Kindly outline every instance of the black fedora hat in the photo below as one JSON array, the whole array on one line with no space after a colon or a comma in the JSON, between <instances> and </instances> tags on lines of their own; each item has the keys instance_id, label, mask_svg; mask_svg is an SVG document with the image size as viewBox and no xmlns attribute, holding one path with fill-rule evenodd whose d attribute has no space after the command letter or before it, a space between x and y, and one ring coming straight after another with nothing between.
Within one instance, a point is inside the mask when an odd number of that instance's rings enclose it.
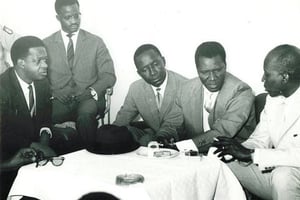
<instances>
[{"instance_id":1,"label":"black fedora hat","mask_svg":"<svg viewBox=\"0 0 300 200\"><path fill-rule=\"evenodd\" d=\"M103 154L107 155L112 154L118 154L130 152L136 149L140 146L134 139L130 131L125 126L107 125L102 125L97 131L94 137L94 139L87 144L86 149L90 152L98 154Z\"/></svg>"}]
</instances>

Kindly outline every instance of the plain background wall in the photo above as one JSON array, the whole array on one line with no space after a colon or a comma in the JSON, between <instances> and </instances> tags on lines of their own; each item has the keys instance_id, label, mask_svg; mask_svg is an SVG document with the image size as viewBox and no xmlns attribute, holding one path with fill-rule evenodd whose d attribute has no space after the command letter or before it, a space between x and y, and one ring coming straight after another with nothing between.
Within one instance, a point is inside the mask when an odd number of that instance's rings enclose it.
<instances>
[{"instance_id":1,"label":"plain background wall","mask_svg":"<svg viewBox=\"0 0 300 200\"><path fill-rule=\"evenodd\" d=\"M79 0L82 17L81 27L103 38L109 50L114 61L117 78L117 82L114 88L114 94L112 98L111 119L114 120L117 112L122 104L127 93L130 83L138 79L133 61L133 54L137 47L144 43L153 43L159 48L166 59L168 69L175 71L189 78L197 77L194 61L194 53L198 45L204 41L213 40L222 43L227 53L227 67L229 71L250 85L256 94L264 91L261 79L263 72L263 60L268 51L280 44L289 43L300 47L300 0L294 0L161 0ZM0 23L9 27L21 35L34 35L43 38L60 29L60 25L55 17L54 0L0 0Z\"/></svg>"}]
</instances>

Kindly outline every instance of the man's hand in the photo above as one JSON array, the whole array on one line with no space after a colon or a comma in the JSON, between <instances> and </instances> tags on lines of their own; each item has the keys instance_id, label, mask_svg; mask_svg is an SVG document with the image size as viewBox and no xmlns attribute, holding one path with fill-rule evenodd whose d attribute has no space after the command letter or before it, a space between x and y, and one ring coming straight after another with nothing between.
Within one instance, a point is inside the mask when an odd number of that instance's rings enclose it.
<instances>
[{"instance_id":1,"label":"man's hand","mask_svg":"<svg viewBox=\"0 0 300 200\"><path fill-rule=\"evenodd\" d=\"M165 148L174 149L174 150L178 150L178 149L175 143L175 139L174 138L169 136L170 137L161 136L157 136L156 141L164 146L161 147Z\"/></svg>"},{"instance_id":2,"label":"man's hand","mask_svg":"<svg viewBox=\"0 0 300 200\"><path fill-rule=\"evenodd\" d=\"M224 162L230 162L236 159L240 161L247 162L253 161L252 160L251 154L255 151L252 149L248 149L236 141L234 139L221 136L219 137L217 137L216 141L214 141L212 146L218 147L217 148L217 149L214 153L215 155L216 153L218 157L221 157ZM229 160L227 160L223 159L225 155L229 155L233 156L233 158Z\"/></svg>"},{"instance_id":3,"label":"man's hand","mask_svg":"<svg viewBox=\"0 0 300 200\"><path fill-rule=\"evenodd\" d=\"M42 151L45 157L52 157L56 156L56 154L49 146L41 144L41 143L34 142L29 146L32 148L36 150L37 151Z\"/></svg>"},{"instance_id":4,"label":"man's hand","mask_svg":"<svg viewBox=\"0 0 300 200\"><path fill-rule=\"evenodd\" d=\"M90 89L86 89L82 91L77 94L76 95L75 97L76 101L81 102L92 98L91 92Z\"/></svg>"},{"instance_id":5,"label":"man's hand","mask_svg":"<svg viewBox=\"0 0 300 200\"><path fill-rule=\"evenodd\" d=\"M18 168L26 164L28 164L34 162L36 158L36 153L34 149L32 148L22 148L6 163L4 162L2 167L4 170L8 170Z\"/></svg>"}]
</instances>

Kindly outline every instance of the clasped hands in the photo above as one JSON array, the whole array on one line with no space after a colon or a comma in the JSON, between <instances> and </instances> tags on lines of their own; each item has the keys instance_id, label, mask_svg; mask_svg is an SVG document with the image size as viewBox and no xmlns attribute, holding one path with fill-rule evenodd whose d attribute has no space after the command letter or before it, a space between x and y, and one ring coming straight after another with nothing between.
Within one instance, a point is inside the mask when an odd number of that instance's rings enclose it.
<instances>
[{"instance_id":1,"label":"clasped hands","mask_svg":"<svg viewBox=\"0 0 300 200\"><path fill-rule=\"evenodd\" d=\"M91 99L92 97L90 89L87 88L87 89L82 90L74 94L72 94L72 92L68 90L58 90L53 92L53 97L58 99L61 102L65 104L67 104L73 101L81 102L88 99Z\"/></svg>"},{"instance_id":2,"label":"clasped hands","mask_svg":"<svg viewBox=\"0 0 300 200\"><path fill-rule=\"evenodd\" d=\"M216 140L211 144L218 149L213 152L223 161L223 162L228 163L237 159L238 161L247 162L251 162L252 160L251 154L255 151L253 149L249 149L245 147L234 139L222 136L220 136L214 139ZM229 159L227 159L225 157L226 155L229 155L233 157Z\"/></svg>"}]
</instances>

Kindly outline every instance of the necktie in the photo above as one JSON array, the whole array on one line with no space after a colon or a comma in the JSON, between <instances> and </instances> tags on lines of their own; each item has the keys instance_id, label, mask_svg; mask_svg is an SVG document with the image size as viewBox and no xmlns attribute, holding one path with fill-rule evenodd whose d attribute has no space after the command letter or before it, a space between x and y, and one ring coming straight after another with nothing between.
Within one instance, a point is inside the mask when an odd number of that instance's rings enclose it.
<instances>
[{"instance_id":1,"label":"necktie","mask_svg":"<svg viewBox=\"0 0 300 200\"><path fill-rule=\"evenodd\" d=\"M34 110L34 98L32 85L30 85L28 86L29 92L29 110L31 114L31 116L33 116Z\"/></svg>"},{"instance_id":2,"label":"necktie","mask_svg":"<svg viewBox=\"0 0 300 200\"><path fill-rule=\"evenodd\" d=\"M68 35L67 33L67 37L69 37L69 41L67 49L67 55L68 63L71 69L73 67L74 55L74 48L72 38L73 34L69 33Z\"/></svg>"},{"instance_id":3,"label":"necktie","mask_svg":"<svg viewBox=\"0 0 300 200\"><path fill-rule=\"evenodd\" d=\"M157 106L159 110L161 106L161 99L162 101L160 92L161 88L156 88L156 92L157 92L156 96Z\"/></svg>"},{"instance_id":4,"label":"necktie","mask_svg":"<svg viewBox=\"0 0 300 200\"><path fill-rule=\"evenodd\" d=\"M214 106L212 98L213 94L211 92L208 96L208 98L206 98L204 103L204 107L209 114L213 109Z\"/></svg>"},{"instance_id":5,"label":"necktie","mask_svg":"<svg viewBox=\"0 0 300 200\"><path fill-rule=\"evenodd\" d=\"M68 35L67 33L67 37L69 37L69 41L67 49L67 57L69 66L72 70L74 59L74 47L72 39L73 34L69 33ZM69 84L72 88L76 86L75 81L74 83L73 76L69 82Z\"/></svg>"}]
</instances>

